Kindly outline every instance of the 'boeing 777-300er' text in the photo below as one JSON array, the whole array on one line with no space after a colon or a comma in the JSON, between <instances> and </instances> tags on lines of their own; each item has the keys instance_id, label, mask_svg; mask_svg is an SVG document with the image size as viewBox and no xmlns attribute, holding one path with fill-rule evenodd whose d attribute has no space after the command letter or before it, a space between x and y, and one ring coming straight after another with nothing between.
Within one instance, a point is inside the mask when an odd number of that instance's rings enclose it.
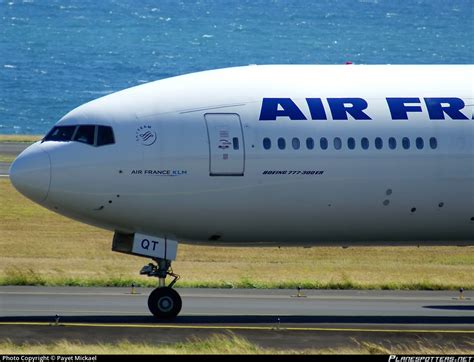
<instances>
[{"instance_id":1,"label":"'boeing 777-300er' text","mask_svg":"<svg viewBox=\"0 0 474 362\"><path fill-rule=\"evenodd\" d=\"M114 231L112 250L152 258L155 262L144 267L140 273L159 278L159 287L150 294L148 305L153 315L163 318L175 317L181 309L181 298L173 288L176 276L170 272L171 261L176 259L178 242L216 245L279 246L317 245L474 245L474 67L470 65L268 65L231 68L195 73L152 82L111 94L80 106L63 117L42 140L30 146L12 164L10 174L13 185L23 194L46 208L80 221ZM164 281L170 273L175 278L169 285Z\"/></svg>"}]
</instances>

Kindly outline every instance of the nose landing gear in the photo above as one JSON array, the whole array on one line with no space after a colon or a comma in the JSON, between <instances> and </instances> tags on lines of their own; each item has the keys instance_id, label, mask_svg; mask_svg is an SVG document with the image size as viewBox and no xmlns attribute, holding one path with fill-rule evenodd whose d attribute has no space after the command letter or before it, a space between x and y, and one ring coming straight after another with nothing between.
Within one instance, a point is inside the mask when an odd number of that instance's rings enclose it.
<instances>
[{"instance_id":1,"label":"nose landing gear","mask_svg":"<svg viewBox=\"0 0 474 362\"><path fill-rule=\"evenodd\" d=\"M179 275L173 273L171 267L171 261L164 259L154 259L157 264L150 263L142 268L140 274L158 278L159 282L158 288L154 289L150 295L148 301L148 306L151 313L156 317L162 319L173 319L178 315L182 307L182 300L178 293L172 288L175 283L179 279ZM168 275L174 278L167 287L165 279Z\"/></svg>"}]
</instances>

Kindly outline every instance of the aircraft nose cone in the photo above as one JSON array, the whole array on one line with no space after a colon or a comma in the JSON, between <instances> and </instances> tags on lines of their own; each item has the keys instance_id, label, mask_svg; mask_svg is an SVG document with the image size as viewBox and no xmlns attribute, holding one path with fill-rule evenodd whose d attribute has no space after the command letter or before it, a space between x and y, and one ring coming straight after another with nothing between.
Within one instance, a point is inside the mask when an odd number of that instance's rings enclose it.
<instances>
[{"instance_id":1,"label":"aircraft nose cone","mask_svg":"<svg viewBox=\"0 0 474 362\"><path fill-rule=\"evenodd\" d=\"M45 201L49 192L51 177L51 165L49 156L45 151L41 150L39 144L34 144L21 153L15 160L11 166L9 172L11 181L15 188L21 193L32 200L39 203Z\"/></svg>"}]
</instances>

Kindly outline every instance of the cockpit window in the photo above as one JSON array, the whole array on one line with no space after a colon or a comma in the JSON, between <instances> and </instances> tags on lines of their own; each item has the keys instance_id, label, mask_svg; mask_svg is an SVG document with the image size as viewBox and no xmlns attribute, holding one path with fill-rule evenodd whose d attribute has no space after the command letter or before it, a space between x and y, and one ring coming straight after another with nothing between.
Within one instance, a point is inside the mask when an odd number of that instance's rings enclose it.
<instances>
[{"instance_id":1,"label":"cockpit window","mask_svg":"<svg viewBox=\"0 0 474 362\"><path fill-rule=\"evenodd\" d=\"M111 127L105 126L98 126L97 145L97 146L101 146L115 143L114 136L113 132Z\"/></svg>"},{"instance_id":2,"label":"cockpit window","mask_svg":"<svg viewBox=\"0 0 474 362\"><path fill-rule=\"evenodd\" d=\"M59 141L63 142L74 141L83 143L98 147L115 143L114 133L112 127L108 126L94 125L78 125L76 126L56 126L44 137L43 142L48 141Z\"/></svg>"},{"instance_id":3,"label":"cockpit window","mask_svg":"<svg viewBox=\"0 0 474 362\"><path fill-rule=\"evenodd\" d=\"M73 135L76 128L76 126L56 126L46 135L43 141L60 141L64 142L71 141Z\"/></svg>"},{"instance_id":4,"label":"cockpit window","mask_svg":"<svg viewBox=\"0 0 474 362\"><path fill-rule=\"evenodd\" d=\"M74 141L76 141L87 144L94 145L95 131L95 126L91 125L80 125L74 137Z\"/></svg>"}]
</instances>

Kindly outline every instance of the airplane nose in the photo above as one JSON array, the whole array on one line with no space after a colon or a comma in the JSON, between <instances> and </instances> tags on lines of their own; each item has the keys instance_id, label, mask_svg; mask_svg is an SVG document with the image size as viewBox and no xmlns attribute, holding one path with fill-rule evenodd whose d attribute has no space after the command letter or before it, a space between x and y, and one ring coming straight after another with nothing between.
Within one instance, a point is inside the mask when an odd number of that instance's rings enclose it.
<instances>
[{"instance_id":1,"label":"airplane nose","mask_svg":"<svg viewBox=\"0 0 474 362\"><path fill-rule=\"evenodd\" d=\"M45 201L49 192L51 177L51 164L49 155L45 151L41 150L39 144L34 144L21 153L14 161L10 168L10 179L15 188L21 193L32 200L39 203Z\"/></svg>"}]
</instances>

